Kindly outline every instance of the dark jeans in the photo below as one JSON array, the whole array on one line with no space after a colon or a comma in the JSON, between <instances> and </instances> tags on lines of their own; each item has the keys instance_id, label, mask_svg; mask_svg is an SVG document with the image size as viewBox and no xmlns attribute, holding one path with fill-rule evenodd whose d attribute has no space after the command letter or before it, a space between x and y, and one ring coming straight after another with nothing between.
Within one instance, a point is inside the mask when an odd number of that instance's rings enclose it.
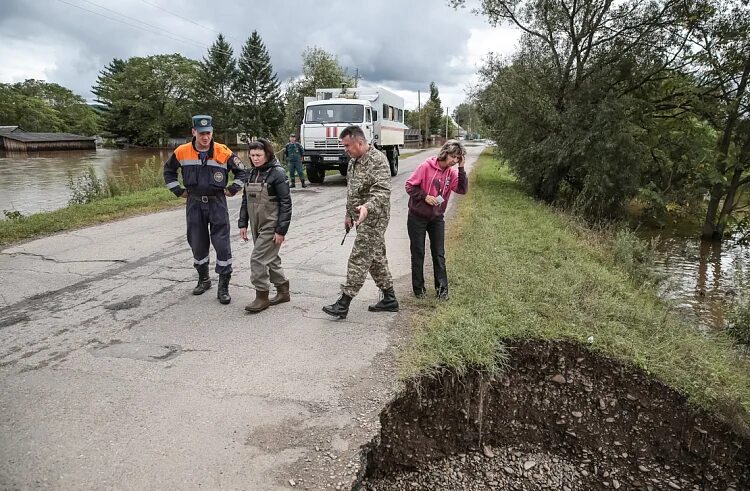
<instances>
[{"instance_id":1,"label":"dark jeans","mask_svg":"<svg viewBox=\"0 0 750 491\"><path fill-rule=\"evenodd\" d=\"M445 223L443 217L437 217L430 220L415 217L409 214L407 221L407 227L410 240L412 279L412 286L415 293L424 290L424 276L423 272L425 249L425 236L428 235L430 240L430 247L433 264L435 288L447 288L448 284L445 260L444 241Z\"/></svg>"}]
</instances>

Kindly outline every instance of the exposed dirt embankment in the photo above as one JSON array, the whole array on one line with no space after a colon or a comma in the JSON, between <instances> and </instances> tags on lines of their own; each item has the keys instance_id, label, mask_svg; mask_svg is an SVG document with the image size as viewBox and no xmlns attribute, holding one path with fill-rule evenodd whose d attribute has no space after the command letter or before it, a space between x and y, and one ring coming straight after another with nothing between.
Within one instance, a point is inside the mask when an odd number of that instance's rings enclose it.
<instances>
[{"instance_id":1,"label":"exposed dirt embankment","mask_svg":"<svg viewBox=\"0 0 750 491\"><path fill-rule=\"evenodd\" d=\"M381 414L382 431L363 453L363 468L354 489L535 489L750 489L750 436L746 433L747 421L726 422L688 405L683 396L635 368L598 355L573 342L517 341L508 342L509 366L503 375L492 378L476 371L462 378L447 370L441 376L413 381Z\"/></svg>"}]
</instances>

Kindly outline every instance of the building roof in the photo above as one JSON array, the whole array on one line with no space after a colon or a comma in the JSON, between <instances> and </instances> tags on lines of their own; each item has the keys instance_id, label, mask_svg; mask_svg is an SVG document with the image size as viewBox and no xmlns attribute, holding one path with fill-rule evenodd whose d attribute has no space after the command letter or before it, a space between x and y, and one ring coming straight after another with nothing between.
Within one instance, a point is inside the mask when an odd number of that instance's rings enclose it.
<instances>
[{"instance_id":1,"label":"building roof","mask_svg":"<svg viewBox=\"0 0 750 491\"><path fill-rule=\"evenodd\" d=\"M0 127L0 136L13 140L24 142L45 142L68 141L92 141L96 138L66 133L46 133L26 132L9 130L3 129L6 127Z\"/></svg>"},{"instance_id":2,"label":"building roof","mask_svg":"<svg viewBox=\"0 0 750 491\"><path fill-rule=\"evenodd\" d=\"M421 135L421 130L417 128L410 128L405 130L405 135Z\"/></svg>"},{"instance_id":3,"label":"building roof","mask_svg":"<svg viewBox=\"0 0 750 491\"><path fill-rule=\"evenodd\" d=\"M0 125L0 132L12 132L17 130L21 128L18 126L4 126Z\"/></svg>"}]
</instances>

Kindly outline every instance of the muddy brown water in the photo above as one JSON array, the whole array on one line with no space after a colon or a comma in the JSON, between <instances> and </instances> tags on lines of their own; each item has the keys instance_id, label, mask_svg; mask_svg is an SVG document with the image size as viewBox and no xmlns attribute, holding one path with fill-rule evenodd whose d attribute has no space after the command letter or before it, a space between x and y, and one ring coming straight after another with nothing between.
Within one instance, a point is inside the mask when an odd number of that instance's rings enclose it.
<instances>
[{"instance_id":1,"label":"muddy brown water","mask_svg":"<svg viewBox=\"0 0 750 491\"><path fill-rule=\"evenodd\" d=\"M45 152L9 152L0 150L0 219L4 218L1 210L16 210L26 215L42 211L50 211L67 206L71 193L69 186L69 174L76 176L84 173L89 166L93 166L100 178L107 174L121 175L127 177L134 176L137 171L137 166L142 166L147 159L154 157L163 163L171 154L173 149L121 149L99 148L95 150L83 151ZM238 153L243 159L247 160L247 150L242 150Z\"/></svg>"},{"instance_id":2,"label":"muddy brown water","mask_svg":"<svg viewBox=\"0 0 750 491\"><path fill-rule=\"evenodd\" d=\"M680 313L702 330L720 330L726 326L726 313L740 297L750 283L750 248L737 244L735 240L729 239L721 243L692 238L659 236L656 248L655 272L663 274L666 280L661 290L662 296L672 302ZM657 235L647 233L642 236L648 240Z\"/></svg>"}]
</instances>

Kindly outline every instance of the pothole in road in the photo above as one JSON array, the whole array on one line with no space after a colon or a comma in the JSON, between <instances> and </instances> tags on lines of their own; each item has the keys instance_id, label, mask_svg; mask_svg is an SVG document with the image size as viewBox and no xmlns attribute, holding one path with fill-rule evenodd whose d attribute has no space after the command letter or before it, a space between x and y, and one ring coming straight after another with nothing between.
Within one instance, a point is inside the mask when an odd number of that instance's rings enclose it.
<instances>
[{"instance_id":1,"label":"pothole in road","mask_svg":"<svg viewBox=\"0 0 750 491\"><path fill-rule=\"evenodd\" d=\"M508 342L509 366L503 374L492 377L477 371L461 377L448 369L436 376L413 381L381 412L381 432L364 448L363 467L353 489L388 491L419 489L464 490L504 489L523 490L549 489L572 490L629 489L736 490L750 489L750 437L747 433L747 414L738 410L723 416L736 418L733 425L688 404L685 397L637 369L589 351L576 343L527 340Z\"/></svg>"},{"instance_id":2,"label":"pothole in road","mask_svg":"<svg viewBox=\"0 0 750 491\"><path fill-rule=\"evenodd\" d=\"M119 343L99 346L91 349L93 356L98 357L125 358L152 362L169 360L175 358L184 352L180 345L163 345L144 343L132 342L130 343Z\"/></svg>"},{"instance_id":3,"label":"pothole in road","mask_svg":"<svg viewBox=\"0 0 750 491\"><path fill-rule=\"evenodd\" d=\"M114 311L127 310L140 306L142 300L142 296L136 296L123 301L110 304L104 306L105 309Z\"/></svg>"}]
</instances>

